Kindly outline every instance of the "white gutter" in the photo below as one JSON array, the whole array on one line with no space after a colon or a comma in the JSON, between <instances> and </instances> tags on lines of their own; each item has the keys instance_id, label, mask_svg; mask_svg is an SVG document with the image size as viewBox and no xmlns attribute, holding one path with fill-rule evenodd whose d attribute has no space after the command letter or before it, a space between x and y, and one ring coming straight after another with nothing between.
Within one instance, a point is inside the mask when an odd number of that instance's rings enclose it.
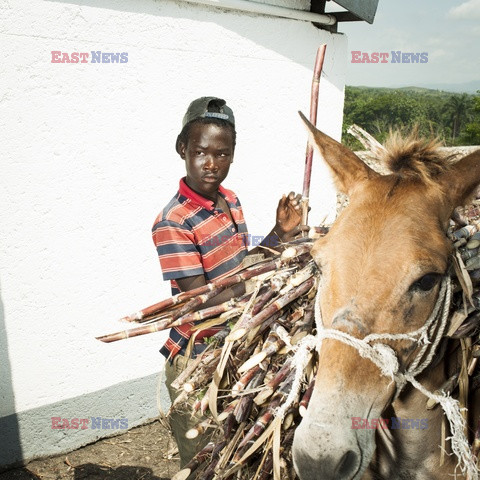
<instances>
[{"instance_id":1,"label":"white gutter","mask_svg":"<svg viewBox=\"0 0 480 480\"><path fill-rule=\"evenodd\" d=\"M241 11L258 14L285 18L317 23L324 25L335 25L336 19L333 15L325 14L321 14L266 4L263 4L252 1L244 0L183 0L191 3L226 9Z\"/></svg>"}]
</instances>

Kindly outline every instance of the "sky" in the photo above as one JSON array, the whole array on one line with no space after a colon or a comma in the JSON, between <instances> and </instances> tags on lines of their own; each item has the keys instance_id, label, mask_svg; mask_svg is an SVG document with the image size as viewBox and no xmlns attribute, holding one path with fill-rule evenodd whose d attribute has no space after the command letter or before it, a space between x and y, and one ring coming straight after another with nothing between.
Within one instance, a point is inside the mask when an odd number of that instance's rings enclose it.
<instances>
[{"instance_id":1,"label":"sky","mask_svg":"<svg viewBox=\"0 0 480 480\"><path fill-rule=\"evenodd\" d=\"M339 24L339 31L347 34L349 57L346 84L351 85L380 86L386 87L421 86L443 88L441 86L465 84L464 89L473 92L480 89L480 0L380 0L373 25L363 22L347 22ZM419 53L428 52L428 63L391 63L391 53L388 63L352 63L351 51L372 52L389 52L396 51Z\"/></svg>"}]
</instances>

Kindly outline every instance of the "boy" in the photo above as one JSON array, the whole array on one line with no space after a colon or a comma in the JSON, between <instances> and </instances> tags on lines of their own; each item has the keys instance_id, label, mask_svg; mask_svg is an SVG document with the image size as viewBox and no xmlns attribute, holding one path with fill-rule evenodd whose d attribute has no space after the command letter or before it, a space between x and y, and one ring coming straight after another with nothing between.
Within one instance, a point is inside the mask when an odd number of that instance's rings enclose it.
<instances>
[{"instance_id":1,"label":"boy","mask_svg":"<svg viewBox=\"0 0 480 480\"><path fill-rule=\"evenodd\" d=\"M170 280L173 294L199 287L211 281L228 275L239 266L247 255L246 239L248 234L240 202L234 193L220 186L227 176L233 159L236 140L235 121L233 113L224 100L214 97L202 97L191 102L183 119L182 130L176 141L176 151L185 162L186 176L181 179L178 192L156 218L152 233L163 273L164 280ZM172 328L168 339L160 351L167 359L165 367L167 386L172 402L178 394L170 385L185 367L189 359L185 355L193 323L178 327ZM292 193L283 196L277 209L276 225L263 243L269 246L275 246L299 233L303 228L299 226L301 218L300 196ZM182 468L206 441L206 437L189 440L185 438L185 433L199 422L199 418L192 418L190 414L181 415L176 412L171 415L171 426L178 445ZM194 345L190 346L193 357L202 352L207 345L203 341L223 328L220 326L201 331L196 335ZM205 306L212 306L244 293L244 286L239 284L212 298Z\"/></svg>"}]
</instances>

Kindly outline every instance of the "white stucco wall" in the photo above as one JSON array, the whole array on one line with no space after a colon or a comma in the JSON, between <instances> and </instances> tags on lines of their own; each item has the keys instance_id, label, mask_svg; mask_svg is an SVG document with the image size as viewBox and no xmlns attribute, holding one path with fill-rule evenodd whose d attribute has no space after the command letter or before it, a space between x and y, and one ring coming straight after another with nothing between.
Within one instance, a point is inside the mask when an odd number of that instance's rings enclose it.
<instances>
[{"instance_id":1,"label":"white stucco wall","mask_svg":"<svg viewBox=\"0 0 480 480\"><path fill-rule=\"evenodd\" d=\"M13 0L0 3L0 142L1 146L0 217L2 232L0 239L0 418L41 408L46 411L45 424L37 426L46 439L50 416L62 416L62 402L83 397L119 383L155 374L164 364L158 350L164 338L162 332L111 344L98 343L93 336L121 329L117 318L169 296L169 287L163 280L149 232L156 214L173 195L184 168L173 147L188 101L204 94L224 97L236 113L238 142L233 165L225 186L236 191L242 201L250 232L255 235L267 234L274 222L276 203L283 192L301 191L306 135L296 112L299 108L308 114L311 76L318 44L328 43L320 94L318 125L333 137L340 138L346 61L346 38L317 29L310 23L223 11L170 0L99 0L71 1ZM311 223L317 223L334 207L335 199L326 168L315 161L313 178ZM128 64L51 63L51 51L92 52L128 52ZM108 415L116 407L107 399L88 408L79 403L78 416ZM47 439L39 447L23 446L24 458L57 450ZM19 441L29 443L28 433L19 421Z\"/></svg>"}]
</instances>

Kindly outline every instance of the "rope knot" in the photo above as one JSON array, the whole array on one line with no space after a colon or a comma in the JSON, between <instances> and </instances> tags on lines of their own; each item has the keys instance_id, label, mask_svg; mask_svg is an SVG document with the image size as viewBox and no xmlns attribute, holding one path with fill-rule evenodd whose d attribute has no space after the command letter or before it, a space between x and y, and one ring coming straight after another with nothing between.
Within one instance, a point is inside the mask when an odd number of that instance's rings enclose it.
<instances>
[{"instance_id":1,"label":"rope knot","mask_svg":"<svg viewBox=\"0 0 480 480\"><path fill-rule=\"evenodd\" d=\"M377 355L378 361L375 362L381 370L383 375L389 377L393 379L398 371L399 369L399 365L397 357L393 349L387 345L382 343L377 343L371 346Z\"/></svg>"}]
</instances>

